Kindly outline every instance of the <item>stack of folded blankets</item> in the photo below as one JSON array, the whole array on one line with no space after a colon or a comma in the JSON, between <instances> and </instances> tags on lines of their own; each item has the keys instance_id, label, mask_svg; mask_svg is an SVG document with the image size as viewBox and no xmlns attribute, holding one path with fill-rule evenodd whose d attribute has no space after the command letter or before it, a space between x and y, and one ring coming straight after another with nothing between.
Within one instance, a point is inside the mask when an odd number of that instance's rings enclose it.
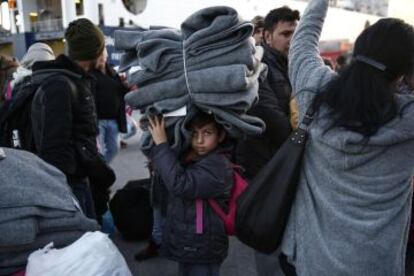
<instances>
[{"instance_id":1,"label":"stack of folded blankets","mask_svg":"<svg viewBox=\"0 0 414 276\"><path fill-rule=\"evenodd\" d=\"M67 183L65 175L55 168L49 165L31 153L9 149L4 149L7 158L0 161L0 275L8 275L25 268L28 256L34 251L43 247L53 241L56 248L61 248L69 245L81 237L85 232L98 230L99 226L96 221L85 218Z\"/></svg>"},{"instance_id":2,"label":"stack of folded blankets","mask_svg":"<svg viewBox=\"0 0 414 276\"><path fill-rule=\"evenodd\" d=\"M223 125L231 136L236 137L244 134L253 135L259 135L264 129L264 124L260 119L246 115L246 111L258 100L258 81L266 75L266 66L260 62L262 55L262 51L257 50L251 37L253 29L251 24L241 19L235 10L229 7L210 7L196 12L183 22L180 30L167 28L143 31L115 31L115 47L123 52L119 71L125 71L137 65L140 69L128 75L129 84L138 86L136 91L129 92L125 98L127 104L142 111L144 115L141 121L144 128L148 116L168 113L186 106L187 116L167 118L166 124L170 132L174 133L173 148L182 147L188 140L189 134L185 127L185 123L195 114L198 109L214 114L217 121ZM144 132L141 142L142 149L148 149L153 145L148 132Z\"/></svg>"}]
</instances>

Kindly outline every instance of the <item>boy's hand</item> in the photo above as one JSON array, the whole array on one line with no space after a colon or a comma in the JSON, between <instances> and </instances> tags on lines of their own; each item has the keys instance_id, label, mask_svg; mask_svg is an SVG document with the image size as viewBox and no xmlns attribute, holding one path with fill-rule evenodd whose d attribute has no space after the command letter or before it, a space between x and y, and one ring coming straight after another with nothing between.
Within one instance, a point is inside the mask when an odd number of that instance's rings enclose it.
<instances>
[{"instance_id":1,"label":"boy's hand","mask_svg":"<svg viewBox=\"0 0 414 276\"><path fill-rule=\"evenodd\" d=\"M149 117L149 130L151 134L155 144L158 145L167 142L167 137L165 129L165 123L164 118L159 119L158 117L152 117L154 118Z\"/></svg>"}]
</instances>

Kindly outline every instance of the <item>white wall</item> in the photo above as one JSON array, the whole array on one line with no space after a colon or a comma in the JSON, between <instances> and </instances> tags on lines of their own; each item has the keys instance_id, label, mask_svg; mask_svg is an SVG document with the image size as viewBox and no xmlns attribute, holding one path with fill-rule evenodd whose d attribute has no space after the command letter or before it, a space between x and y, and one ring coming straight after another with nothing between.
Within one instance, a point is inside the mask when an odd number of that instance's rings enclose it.
<instances>
[{"instance_id":1,"label":"white wall","mask_svg":"<svg viewBox=\"0 0 414 276\"><path fill-rule=\"evenodd\" d=\"M147 6L142 14L135 15L127 11L121 0L88 0L96 2L95 10L97 10L97 3L104 3L105 25L114 26L118 26L120 17L123 17L126 24L130 19L139 25L145 27L152 25L159 25L179 28L181 23L190 15L201 8L218 5L227 5L235 8L244 19L249 20L256 15L265 15L270 9L279 7L283 5L288 5L292 8L300 10L301 14L306 7L306 3L298 1L280 0L181 0L177 1L169 0L147 0ZM348 39L353 42L363 29L367 20L369 20L371 24L377 21L380 17L348 11L341 9L331 8L328 13L321 40ZM96 24L98 19L96 14ZM404 0L413 2L413 0ZM63 0L72 2L71 0Z\"/></svg>"},{"instance_id":2,"label":"white wall","mask_svg":"<svg viewBox=\"0 0 414 276\"><path fill-rule=\"evenodd\" d=\"M37 0L19 0L17 1L17 5L19 12L20 16L22 17L23 25L20 26L20 32L29 32L31 31L30 26L31 28L30 17L30 12L38 12Z\"/></svg>"},{"instance_id":3,"label":"white wall","mask_svg":"<svg viewBox=\"0 0 414 276\"><path fill-rule=\"evenodd\" d=\"M76 17L76 10L75 1L71 0L62 0L62 19L64 28L67 28L70 22L74 20Z\"/></svg>"},{"instance_id":4,"label":"white wall","mask_svg":"<svg viewBox=\"0 0 414 276\"><path fill-rule=\"evenodd\" d=\"M400 18L413 25L414 25L414 1L412 0L390 0L389 5L389 9L388 16L392 17L396 17Z\"/></svg>"}]
</instances>

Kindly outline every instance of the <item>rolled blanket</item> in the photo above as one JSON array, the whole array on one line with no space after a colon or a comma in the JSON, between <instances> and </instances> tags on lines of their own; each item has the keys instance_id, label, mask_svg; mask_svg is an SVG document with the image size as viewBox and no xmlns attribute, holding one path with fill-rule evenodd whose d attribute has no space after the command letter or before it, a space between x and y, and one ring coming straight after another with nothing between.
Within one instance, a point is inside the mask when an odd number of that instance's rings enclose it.
<instances>
[{"instance_id":1,"label":"rolled blanket","mask_svg":"<svg viewBox=\"0 0 414 276\"><path fill-rule=\"evenodd\" d=\"M98 228L96 221L88 219L83 215L62 172L50 165L31 153L22 151L4 148L6 158L0 161L0 189L3 191L0 194L0 247L15 246L29 244L35 240L40 231L49 232L53 232L52 229L72 229L89 231Z\"/></svg>"},{"instance_id":2,"label":"rolled blanket","mask_svg":"<svg viewBox=\"0 0 414 276\"><path fill-rule=\"evenodd\" d=\"M248 40L241 44L208 52L202 55L197 55L193 56L187 53L186 67L188 72L218 66L238 64L244 64L250 70L254 70L258 59L261 60L261 58L255 57L256 48L250 40ZM154 60L151 54L143 57L138 57L141 69L128 76L128 82L136 84L140 87L155 82L176 78L183 74L184 74L184 66L182 54L181 52L179 58L176 57L172 58L170 56L164 57L155 57L158 59L157 66L159 67L154 67L153 62Z\"/></svg>"},{"instance_id":3,"label":"rolled blanket","mask_svg":"<svg viewBox=\"0 0 414 276\"><path fill-rule=\"evenodd\" d=\"M202 70L188 72L187 79L184 74L177 78L158 82L141 87L137 91L130 92L124 97L127 104L135 108L140 109L155 102L166 99L180 97L184 95L189 94L195 104L197 102L197 94L209 94L212 102L217 102L220 97L215 97L214 94L230 94L235 93L232 101L237 104L243 94L242 91L247 91L252 87L256 87L261 67L259 63L254 71L249 71L246 65L233 65L207 68ZM186 84L188 79L190 92L188 90ZM257 91L252 93L257 95Z\"/></svg>"},{"instance_id":4,"label":"rolled blanket","mask_svg":"<svg viewBox=\"0 0 414 276\"><path fill-rule=\"evenodd\" d=\"M129 32L121 31L115 33L115 48L125 51L121 61L121 69L126 70L132 66L138 65L141 69L128 75L128 81L132 84L136 84L139 89L126 95L125 99L128 104L144 112L148 115L169 112L185 106L190 110L198 108L214 114L218 122L224 125L231 136L239 136L245 134L259 135L263 130L265 125L260 119L245 115L246 111L258 100L259 75L265 71L265 67L260 63L262 52L256 50L251 38L253 26L240 18L237 12L232 8L222 6L203 9L188 17L181 25L181 30L170 29L152 30L141 32ZM170 142L173 148L177 149L189 144L188 132L185 128L185 121L192 116L188 115L182 119L167 119L167 130L173 136ZM147 150L152 146L150 135L144 131L141 142L142 149ZM144 115L143 122L147 119Z\"/></svg>"}]
</instances>

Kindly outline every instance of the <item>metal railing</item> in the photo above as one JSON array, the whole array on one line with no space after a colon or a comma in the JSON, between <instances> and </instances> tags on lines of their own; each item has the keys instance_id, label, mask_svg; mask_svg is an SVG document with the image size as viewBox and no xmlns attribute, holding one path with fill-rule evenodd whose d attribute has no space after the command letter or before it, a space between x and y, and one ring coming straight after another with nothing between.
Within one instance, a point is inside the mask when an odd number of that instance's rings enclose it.
<instances>
[{"instance_id":1,"label":"metal railing","mask_svg":"<svg viewBox=\"0 0 414 276\"><path fill-rule=\"evenodd\" d=\"M45 20L34 22L31 24L31 28L32 32L45 32L62 31L64 30L63 26L63 22L62 19L48 19L50 20Z\"/></svg>"}]
</instances>

